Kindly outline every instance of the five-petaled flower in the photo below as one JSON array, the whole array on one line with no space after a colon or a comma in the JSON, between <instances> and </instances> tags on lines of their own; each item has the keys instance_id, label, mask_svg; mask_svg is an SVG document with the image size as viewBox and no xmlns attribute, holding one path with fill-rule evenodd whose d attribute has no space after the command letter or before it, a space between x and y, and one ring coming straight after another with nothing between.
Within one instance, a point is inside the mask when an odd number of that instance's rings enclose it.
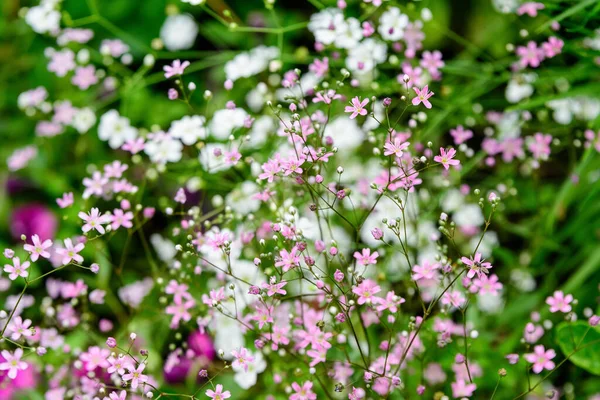
<instances>
[{"instance_id":1,"label":"five-petaled flower","mask_svg":"<svg viewBox=\"0 0 600 400\"><path fill-rule=\"evenodd\" d=\"M7 264L4 265L4 271L9 273L9 279L14 280L20 276L26 278L29 274L27 270L30 266L30 262L25 260L22 264L19 257L14 257L12 260L13 265Z\"/></svg>"},{"instance_id":2,"label":"five-petaled flower","mask_svg":"<svg viewBox=\"0 0 600 400\"><path fill-rule=\"evenodd\" d=\"M431 110L432 106L428 99L432 97L435 93L429 91L428 85L425 85L422 89L416 88L418 87L413 87L414 92L415 90L416 95L417 96L412 99L412 104L417 107L421 102L427 108Z\"/></svg>"},{"instance_id":3,"label":"five-petaled flower","mask_svg":"<svg viewBox=\"0 0 600 400\"><path fill-rule=\"evenodd\" d=\"M442 164L447 171L451 165L455 166L460 164L460 161L453 159L457 153L455 149L451 148L447 151L443 148L440 148L440 154L434 157L434 161Z\"/></svg>"},{"instance_id":4,"label":"five-petaled flower","mask_svg":"<svg viewBox=\"0 0 600 400\"><path fill-rule=\"evenodd\" d=\"M164 76L168 79L174 76L181 76L184 72L184 71L190 64L190 62L188 61L181 62L179 59L173 61L172 65L166 65L162 68L165 72Z\"/></svg>"},{"instance_id":5,"label":"five-petaled flower","mask_svg":"<svg viewBox=\"0 0 600 400\"><path fill-rule=\"evenodd\" d=\"M7 374L10 379L15 379L19 370L24 370L28 368L28 364L21 360L23 355L23 351L21 348L17 348L12 355L8 350L3 350L1 353L2 357L6 360L0 364L0 370L4 371L8 370L8 374Z\"/></svg>"},{"instance_id":6,"label":"five-petaled flower","mask_svg":"<svg viewBox=\"0 0 600 400\"><path fill-rule=\"evenodd\" d=\"M213 400L223 400L231 397L231 395L230 391L224 391L223 393L223 385L221 384L217 384L215 388L215 390L210 389L206 391L206 395L212 399Z\"/></svg>"},{"instance_id":7,"label":"five-petaled flower","mask_svg":"<svg viewBox=\"0 0 600 400\"><path fill-rule=\"evenodd\" d=\"M42 242L37 234L33 234L31 238L32 244L24 244L24 250L30 253L31 257L31 261L36 262L40 256L44 258L50 258L50 253L46 250L52 246L52 241L48 239Z\"/></svg>"},{"instance_id":8,"label":"five-petaled flower","mask_svg":"<svg viewBox=\"0 0 600 400\"><path fill-rule=\"evenodd\" d=\"M467 278L473 278L476 274L480 279L483 275L487 275L492 267L491 263L485 262L483 258L481 253L477 253L470 258L464 257L461 258L461 261L470 268L467 274Z\"/></svg>"},{"instance_id":9,"label":"five-petaled flower","mask_svg":"<svg viewBox=\"0 0 600 400\"><path fill-rule=\"evenodd\" d=\"M555 291L552 296L551 296L546 299L546 304L550 305L549 309L552 314L559 311L563 313L567 313L571 311L573 307L569 304L573 301L573 296L570 294L564 295L563 291Z\"/></svg>"},{"instance_id":10,"label":"five-petaled flower","mask_svg":"<svg viewBox=\"0 0 600 400\"><path fill-rule=\"evenodd\" d=\"M551 370L555 368L555 363L551 360L556 356L556 352L552 349L546 350L543 345L538 345L534 347L534 352L525 354L524 356L527 361L528 362L533 364L533 372L537 374L541 373L544 369Z\"/></svg>"},{"instance_id":11,"label":"five-petaled flower","mask_svg":"<svg viewBox=\"0 0 600 400\"><path fill-rule=\"evenodd\" d=\"M367 109L366 111L365 107L369 102L368 97L361 101L359 97L357 96L350 101L351 105L345 107L345 113L351 113L350 119L354 119L359 115L363 116L367 114Z\"/></svg>"}]
</instances>

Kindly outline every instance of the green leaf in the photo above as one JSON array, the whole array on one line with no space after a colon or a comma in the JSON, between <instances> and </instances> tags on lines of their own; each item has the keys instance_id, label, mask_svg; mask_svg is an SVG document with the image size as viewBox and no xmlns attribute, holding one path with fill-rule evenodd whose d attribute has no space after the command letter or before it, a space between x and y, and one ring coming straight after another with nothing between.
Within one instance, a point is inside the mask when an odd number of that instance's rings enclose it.
<instances>
[{"instance_id":1,"label":"green leaf","mask_svg":"<svg viewBox=\"0 0 600 400\"><path fill-rule=\"evenodd\" d=\"M600 329L597 327L591 327L587 322L581 321L572 323L564 322L557 326L556 331L557 341L562 351L567 357L570 355L570 361L574 364L596 375L600 375ZM574 352L575 348L578 351Z\"/></svg>"}]
</instances>

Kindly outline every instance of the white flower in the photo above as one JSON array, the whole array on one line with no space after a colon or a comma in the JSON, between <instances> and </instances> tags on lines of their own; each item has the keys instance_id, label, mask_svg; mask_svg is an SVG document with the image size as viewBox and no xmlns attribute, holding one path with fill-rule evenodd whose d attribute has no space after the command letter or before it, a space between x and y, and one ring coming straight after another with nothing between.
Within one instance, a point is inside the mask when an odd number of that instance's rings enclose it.
<instances>
[{"instance_id":1,"label":"white flower","mask_svg":"<svg viewBox=\"0 0 600 400\"><path fill-rule=\"evenodd\" d=\"M215 336L214 344L215 348L224 350L225 354L229 354L234 349L244 346L244 335L241 329L241 324L235 320L228 317L218 312L216 312L212 321L211 328Z\"/></svg>"},{"instance_id":2,"label":"white flower","mask_svg":"<svg viewBox=\"0 0 600 400\"><path fill-rule=\"evenodd\" d=\"M198 31L198 26L194 19L188 14L180 14L168 16L161 28L160 32L160 36L166 48L171 51L185 50L191 48L195 42Z\"/></svg>"},{"instance_id":3,"label":"white flower","mask_svg":"<svg viewBox=\"0 0 600 400\"><path fill-rule=\"evenodd\" d=\"M172 122L168 132L172 137L180 139L185 145L193 145L200 139L206 139L206 129L204 126L205 118L201 116L184 116L183 118Z\"/></svg>"},{"instance_id":4,"label":"white flower","mask_svg":"<svg viewBox=\"0 0 600 400\"><path fill-rule=\"evenodd\" d=\"M246 145L252 148L258 148L266 142L269 133L274 132L277 127L272 117L264 115L255 120L249 133L249 138Z\"/></svg>"},{"instance_id":5,"label":"white flower","mask_svg":"<svg viewBox=\"0 0 600 400\"><path fill-rule=\"evenodd\" d=\"M176 162L181 159L183 147L182 143L169 135L161 132L156 134L152 139L146 143L144 150L146 154L150 157L151 161L157 164L164 164L168 162Z\"/></svg>"},{"instance_id":6,"label":"white flower","mask_svg":"<svg viewBox=\"0 0 600 400\"><path fill-rule=\"evenodd\" d=\"M234 81L240 78L247 78L258 74L266 70L270 61L279 57L279 49L276 47L269 47L260 45L249 52L240 53L230 61L226 63L224 69L228 80Z\"/></svg>"},{"instance_id":7,"label":"white flower","mask_svg":"<svg viewBox=\"0 0 600 400\"><path fill-rule=\"evenodd\" d=\"M376 66L376 65L385 61L387 56L387 50L386 45L374 39L368 38L356 46L350 49L348 53L348 57L346 59L346 65L348 69L356 73L367 73L373 70Z\"/></svg>"},{"instance_id":8,"label":"white flower","mask_svg":"<svg viewBox=\"0 0 600 400\"><path fill-rule=\"evenodd\" d=\"M50 6L52 5L39 5L29 9L25 17L26 23L37 33L55 33L59 31L61 14Z\"/></svg>"},{"instance_id":9,"label":"white flower","mask_svg":"<svg viewBox=\"0 0 600 400\"><path fill-rule=\"evenodd\" d=\"M352 150L358 147L362 144L365 137L364 133L360 128L355 120L347 118L347 116L339 116L328 124L324 132L325 136L331 136L334 142L334 146L341 150Z\"/></svg>"},{"instance_id":10,"label":"white flower","mask_svg":"<svg viewBox=\"0 0 600 400\"><path fill-rule=\"evenodd\" d=\"M408 16L402 14L398 8L392 7L380 16L378 31L383 39L391 41L396 41L402 39L404 36L404 30L409 22Z\"/></svg>"},{"instance_id":11,"label":"white flower","mask_svg":"<svg viewBox=\"0 0 600 400\"><path fill-rule=\"evenodd\" d=\"M96 116L92 109L86 107L77 111L72 120L71 124L78 132L82 134L87 132L93 127L96 122Z\"/></svg>"},{"instance_id":12,"label":"white flower","mask_svg":"<svg viewBox=\"0 0 600 400\"><path fill-rule=\"evenodd\" d=\"M314 34L316 41L326 45L332 44L335 40L338 34L337 31L339 25L345 24L344 18L341 11L336 8L328 8L312 15L307 28Z\"/></svg>"},{"instance_id":13,"label":"white flower","mask_svg":"<svg viewBox=\"0 0 600 400\"><path fill-rule=\"evenodd\" d=\"M257 211L260 207L261 201L257 199L253 199L252 196L260 191L258 185L250 181L244 181L240 186L229 192L225 200L226 204L232 208L232 210L243 215Z\"/></svg>"},{"instance_id":14,"label":"white flower","mask_svg":"<svg viewBox=\"0 0 600 400\"><path fill-rule=\"evenodd\" d=\"M492 0L492 3L495 8L500 12L506 14L510 13L514 13L519 6L521 1L517 0Z\"/></svg>"},{"instance_id":15,"label":"white flower","mask_svg":"<svg viewBox=\"0 0 600 400\"><path fill-rule=\"evenodd\" d=\"M173 242L157 233L150 236L150 241L153 246L156 253L161 260L162 261L168 263L174 259L177 253L177 251Z\"/></svg>"},{"instance_id":16,"label":"white flower","mask_svg":"<svg viewBox=\"0 0 600 400\"><path fill-rule=\"evenodd\" d=\"M193 5L201 5L205 3L207 1L205 0L182 0L182 2L187 3Z\"/></svg>"},{"instance_id":17,"label":"white flower","mask_svg":"<svg viewBox=\"0 0 600 400\"><path fill-rule=\"evenodd\" d=\"M362 30L360 26L360 22L354 18L350 18L344 22L346 23L337 24L336 31L335 46L339 48L350 49L357 45L359 41L363 38L362 34Z\"/></svg>"},{"instance_id":18,"label":"white flower","mask_svg":"<svg viewBox=\"0 0 600 400\"><path fill-rule=\"evenodd\" d=\"M518 76L510 80L507 86L505 94L508 102L513 103L517 103L523 99L528 97L532 95L534 91L534 87L530 84L536 80L536 74L523 74L520 76Z\"/></svg>"},{"instance_id":19,"label":"white flower","mask_svg":"<svg viewBox=\"0 0 600 400\"><path fill-rule=\"evenodd\" d=\"M268 93L269 95L268 86L263 82L261 82L256 85L256 87L248 92L246 96L246 102L251 110L254 112L259 112L264 107L266 102L268 99Z\"/></svg>"},{"instance_id":20,"label":"white flower","mask_svg":"<svg viewBox=\"0 0 600 400\"><path fill-rule=\"evenodd\" d=\"M101 140L109 142L109 146L114 149L118 148L124 144L127 140L131 140L137 138L137 129L131 126L129 119L120 116L116 110L110 110L100 117L100 123L98 129L98 135Z\"/></svg>"},{"instance_id":21,"label":"white flower","mask_svg":"<svg viewBox=\"0 0 600 400\"><path fill-rule=\"evenodd\" d=\"M453 215L453 220L458 227L477 227L481 226L484 222L484 217L482 213L481 209L478 205L474 204L465 204L456 211Z\"/></svg>"},{"instance_id":22,"label":"white flower","mask_svg":"<svg viewBox=\"0 0 600 400\"><path fill-rule=\"evenodd\" d=\"M258 374L262 373L266 368L267 365L261 352L257 352L251 354L254 358L253 362L248 364L248 370L244 372L244 369L240 367L233 367L234 371L236 372L234 376L234 381L243 389L248 389L256 384L257 380Z\"/></svg>"},{"instance_id":23,"label":"white flower","mask_svg":"<svg viewBox=\"0 0 600 400\"><path fill-rule=\"evenodd\" d=\"M235 129L243 127L248 114L241 108L237 108L233 109L223 109L215 112L209 126L209 132L215 139L223 140L227 139Z\"/></svg>"}]
</instances>

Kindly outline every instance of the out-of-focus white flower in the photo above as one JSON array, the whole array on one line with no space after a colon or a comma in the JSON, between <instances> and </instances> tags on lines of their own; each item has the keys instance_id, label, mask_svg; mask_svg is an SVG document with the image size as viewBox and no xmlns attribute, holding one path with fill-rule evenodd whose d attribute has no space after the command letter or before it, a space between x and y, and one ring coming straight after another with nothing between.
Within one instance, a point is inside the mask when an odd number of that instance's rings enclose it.
<instances>
[{"instance_id":1,"label":"out-of-focus white flower","mask_svg":"<svg viewBox=\"0 0 600 400\"><path fill-rule=\"evenodd\" d=\"M237 80L237 79L250 77L258 74L266 70L270 61L279 57L279 49L276 47L269 47L260 45L249 52L245 52L237 55L234 59L226 63L224 67L227 79L233 81Z\"/></svg>"},{"instance_id":2,"label":"out-of-focus white flower","mask_svg":"<svg viewBox=\"0 0 600 400\"><path fill-rule=\"evenodd\" d=\"M530 73L528 74L524 74L517 76L510 80L507 86L505 93L508 102L513 103L517 103L522 100L532 95L534 91L533 85L531 85L537 78L536 74Z\"/></svg>"},{"instance_id":3,"label":"out-of-focus white flower","mask_svg":"<svg viewBox=\"0 0 600 400\"><path fill-rule=\"evenodd\" d=\"M93 127L96 122L96 116L93 110L87 107L80 109L74 114L71 124L78 132L82 134L87 132Z\"/></svg>"},{"instance_id":4,"label":"out-of-focus white flower","mask_svg":"<svg viewBox=\"0 0 600 400\"><path fill-rule=\"evenodd\" d=\"M260 207L261 201L257 199L253 199L252 196L260 191L258 185L250 181L245 181L239 186L232 190L226 197L226 204L232 208L232 210L243 215L257 211Z\"/></svg>"},{"instance_id":5,"label":"out-of-focus white flower","mask_svg":"<svg viewBox=\"0 0 600 400\"><path fill-rule=\"evenodd\" d=\"M171 51L185 50L192 47L196 39L198 32L198 27L193 17L188 14L179 14L168 16L161 28L160 32L160 36L166 48Z\"/></svg>"},{"instance_id":6,"label":"out-of-focus white flower","mask_svg":"<svg viewBox=\"0 0 600 400\"><path fill-rule=\"evenodd\" d=\"M266 368L267 364L264 359L261 352L257 352L251 354L254 359L253 363L248 363L248 370L246 371L241 367L234 367L235 374L234 377L234 381L243 389L248 389L256 384L257 380L258 374L262 373Z\"/></svg>"},{"instance_id":7,"label":"out-of-focus white flower","mask_svg":"<svg viewBox=\"0 0 600 400\"><path fill-rule=\"evenodd\" d=\"M221 140L227 139L235 129L243 127L248 114L241 108L237 108L233 109L223 109L215 112L209 126L209 133L215 138Z\"/></svg>"},{"instance_id":8,"label":"out-of-focus white flower","mask_svg":"<svg viewBox=\"0 0 600 400\"><path fill-rule=\"evenodd\" d=\"M364 142L365 134L357 124L356 120L350 119L345 116L340 116L329 123L326 128L324 134L333 138L334 146L341 150L352 150L358 147Z\"/></svg>"},{"instance_id":9,"label":"out-of-focus white flower","mask_svg":"<svg viewBox=\"0 0 600 400\"><path fill-rule=\"evenodd\" d=\"M25 17L26 23L37 33L49 33L53 34L58 33L60 25L60 20L61 16L59 11L55 10L51 4L41 4L41 5L30 8Z\"/></svg>"},{"instance_id":10,"label":"out-of-focus white flower","mask_svg":"<svg viewBox=\"0 0 600 400\"><path fill-rule=\"evenodd\" d=\"M176 162L180 160L182 156L183 145L180 141L167 134L162 132L154 134L152 139L147 142L144 148L144 152L150 157L151 161L157 164L165 164L168 162Z\"/></svg>"}]
</instances>

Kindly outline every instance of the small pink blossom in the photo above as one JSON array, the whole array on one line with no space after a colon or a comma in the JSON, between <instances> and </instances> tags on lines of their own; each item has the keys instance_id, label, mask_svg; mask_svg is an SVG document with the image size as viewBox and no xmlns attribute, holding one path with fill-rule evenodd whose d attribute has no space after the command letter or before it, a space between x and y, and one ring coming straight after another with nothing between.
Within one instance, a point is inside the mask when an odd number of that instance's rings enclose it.
<instances>
[{"instance_id":1,"label":"small pink blossom","mask_svg":"<svg viewBox=\"0 0 600 400\"><path fill-rule=\"evenodd\" d=\"M534 352L523 355L528 362L533 364L533 372L537 374L541 373L544 369L551 370L555 368L555 363L551 361L556 356L556 352L552 349L546 350L543 345L538 345L534 347Z\"/></svg>"},{"instance_id":2,"label":"small pink blossom","mask_svg":"<svg viewBox=\"0 0 600 400\"><path fill-rule=\"evenodd\" d=\"M24 278L28 277L29 274L27 270L30 266L30 262L25 260L22 264L19 257L14 257L12 260L12 265L8 264L4 264L4 271L9 273L9 279L14 280L20 276Z\"/></svg>"},{"instance_id":3,"label":"small pink blossom","mask_svg":"<svg viewBox=\"0 0 600 400\"><path fill-rule=\"evenodd\" d=\"M205 392L205 394L213 400L223 400L231 397L231 395L230 391L227 391L223 392L223 385L221 384L217 384L215 388L215 390L210 389Z\"/></svg>"},{"instance_id":4,"label":"small pink blossom","mask_svg":"<svg viewBox=\"0 0 600 400\"><path fill-rule=\"evenodd\" d=\"M99 212L100 209L93 207L88 214L81 212L77 215L86 223L82 226L82 230L85 234L91 230L95 230L101 234L105 234L105 228L101 225L106 224L110 221L110 217Z\"/></svg>"},{"instance_id":5,"label":"small pink blossom","mask_svg":"<svg viewBox=\"0 0 600 400\"><path fill-rule=\"evenodd\" d=\"M367 114L367 109L366 111L365 107L369 102L368 97L361 101L359 97L354 97L351 101L351 106L345 106L345 113L351 113L350 119L354 119L359 115L363 116Z\"/></svg>"},{"instance_id":6,"label":"small pink blossom","mask_svg":"<svg viewBox=\"0 0 600 400\"><path fill-rule=\"evenodd\" d=\"M469 270L467 274L467 278L472 278L476 275L481 279L482 276L487 275L492 267L491 263L485 262L482 257L481 253L476 253L474 257L469 258L465 257L462 257L461 260L465 265L469 267Z\"/></svg>"},{"instance_id":7,"label":"small pink blossom","mask_svg":"<svg viewBox=\"0 0 600 400\"><path fill-rule=\"evenodd\" d=\"M136 369L132 364L126 367L129 371L129 373L122 376L123 381L127 382L131 380L131 388L136 390L140 383L148 382L149 379L147 375L141 374L147 365L141 362Z\"/></svg>"},{"instance_id":8,"label":"small pink blossom","mask_svg":"<svg viewBox=\"0 0 600 400\"><path fill-rule=\"evenodd\" d=\"M82 256L77 253L81 252L84 248L84 243L78 243L74 247L71 240L72 239L68 238L64 240L65 249L56 249L57 254L62 257L62 264L66 265L73 261L81 264L84 260Z\"/></svg>"},{"instance_id":9,"label":"small pink blossom","mask_svg":"<svg viewBox=\"0 0 600 400\"><path fill-rule=\"evenodd\" d=\"M454 139L454 143L457 145L461 144L467 141L473 137L473 132L470 130L465 130L461 124L454 129L450 129L450 134L453 138Z\"/></svg>"},{"instance_id":10,"label":"small pink blossom","mask_svg":"<svg viewBox=\"0 0 600 400\"><path fill-rule=\"evenodd\" d=\"M435 93L429 91L428 85L425 85L422 89L416 88L418 87L413 87L414 92L415 90L416 95L417 96L412 99L412 104L417 107L421 102L427 108L431 110L432 106L428 99L432 97Z\"/></svg>"},{"instance_id":11,"label":"small pink blossom","mask_svg":"<svg viewBox=\"0 0 600 400\"><path fill-rule=\"evenodd\" d=\"M521 16L525 14L529 15L531 17L536 17L538 12L538 10L543 10L545 7L543 3L537 2L526 2L521 5L516 11L517 15Z\"/></svg>"},{"instance_id":12,"label":"small pink blossom","mask_svg":"<svg viewBox=\"0 0 600 400\"><path fill-rule=\"evenodd\" d=\"M563 313L567 313L572 310L572 306L570 305L573 300L573 296L570 294L564 295L563 291L555 291L554 294L546 299L546 304L550 305L549 309L552 314L559 311Z\"/></svg>"},{"instance_id":13,"label":"small pink blossom","mask_svg":"<svg viewBox=\"0 0 600 400\"><path fill-rule=\"evenodd\" d=\"M171 66L167 65L162 68L165 72L164 76L168 79L174 76L179 76L183 75L184 71L190 64L190 62L188 61L181 62L179 59L175 60L174 60Z\"/></svg>"},{"instance_id":14,"label":"small pink blossom","mask_svg":"<svg viewBox=\"0 0 600 400\"><path fill-rule=\"evenodd\" d=\"M357 252L355 252L353 256L357 260L358 264L365 266L377 263L377 259L379 255L376 251L372 253L370 249L368 248L364 248L360 254L357 250Z\"/></svg>"},{"instance_id":15,"label":"small pink blossom","mask_svg":"<svg viewBox=\"0 0 600 400\"><path fill-rule=\"evenodd\" d=\"M89 65L84 67L78 67L75 71L75 75L72 77L71 82L82 90L86 90L91 86L98 83L98 78L96 74L95 66Z\"/></svg>"},{"instance_id":16,"label":"small pink blossom","mask_svg":"<svg viewBox=\"0 0 600 400\"><path fill-rule=\"evenodd\" d=\"M23 351L21 348L17 348L12 354L7 350L2 350L1 354L5 361L0 364L0 370L4 371L8 370L7 376L11 379L15 379L19 370L24 370L28 368L28 364L21 360L23 355Z\"/></svg>"},{"instance_id":17,"label":"small pink blossom","mask_svg":"<svg viewBox=\"0 0 600 400\"><path fill-rule=\"evenodd\" d=\"M459 165L461 161L453 159L457 153L455 149L451 148L447 151L443 148L440 148L440 154L434 157L434 161L442 164L447 171L451 165L454 166Z\"/></svg>"},{"instance_id":18,"label":"small pink blossom","mask_svg":"<svg viewBox=\"0 0 600 400\"><path fill-rule=\"evenodd\" d=\"M37 234L33 234L31 238L32 244L24 244L24 250L30 253L31 261L36 262L40 256L44 258L49 259L51 255L47 250L52 247L52 241L48 239L42 242Z\"/></svg>"}]
</instances>

